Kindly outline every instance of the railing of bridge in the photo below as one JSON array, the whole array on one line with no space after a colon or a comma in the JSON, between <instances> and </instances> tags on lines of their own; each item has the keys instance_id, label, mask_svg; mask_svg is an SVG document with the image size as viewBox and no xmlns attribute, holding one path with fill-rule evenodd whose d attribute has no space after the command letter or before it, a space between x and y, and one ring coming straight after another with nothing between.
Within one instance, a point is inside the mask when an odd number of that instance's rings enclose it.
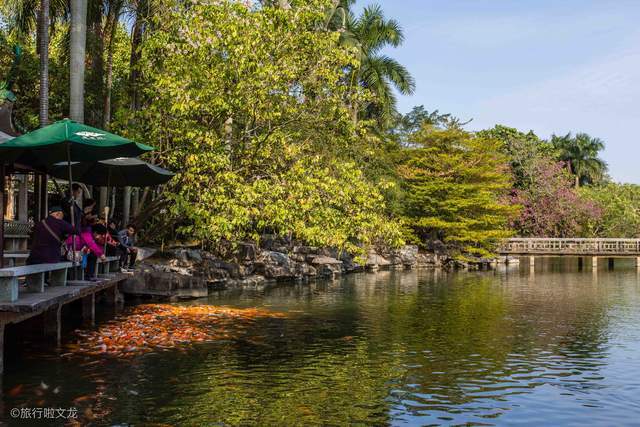
<instances>
[{"instance_id":1,"label":"railing of bridge","mask_svg":"<svg viewBox=\"0 0 640 427\"><path fill-rule=\"evenodd\" d=\"M640 256L640 239L608 238L512 238L504 242L499 249L500 254L525 254L574 255L627 255Z\"/></svg>"}]
</instances>

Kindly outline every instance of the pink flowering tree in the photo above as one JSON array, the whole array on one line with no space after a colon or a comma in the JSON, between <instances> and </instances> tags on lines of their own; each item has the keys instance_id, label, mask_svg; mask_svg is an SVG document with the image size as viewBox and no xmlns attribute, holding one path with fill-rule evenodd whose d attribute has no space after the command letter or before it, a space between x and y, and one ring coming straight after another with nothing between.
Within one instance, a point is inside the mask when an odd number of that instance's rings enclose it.
<instances>
[{"instance_id":1,"label":"pink flowering tree","mask_svg":"<svg viewBox=\"0 0 640 427\"><path fill-rule=\"evenodd\" d=\"M554 161L548 158L543 157L537 159L529 164L526 171L526 183L522 188L513 190L511 197L511 202L522 207L520 215L513 221L512 225L519 235L537 237L576 237L581 236L588 232L588 224L596 222L602 215L602 210L596 203L581 196L579 192L574 188L573 180L567 171L564 163Z\"/></svg>"}]
</instances>

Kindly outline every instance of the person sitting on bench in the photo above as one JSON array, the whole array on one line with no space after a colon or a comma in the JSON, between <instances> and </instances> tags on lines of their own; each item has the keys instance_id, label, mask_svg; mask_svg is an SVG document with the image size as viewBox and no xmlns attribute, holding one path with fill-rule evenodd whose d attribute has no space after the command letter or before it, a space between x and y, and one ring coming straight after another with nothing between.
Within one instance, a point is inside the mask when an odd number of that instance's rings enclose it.
<instances>
[{"instance_id":1,"label":"person sitting on bench","mask_svg":"<svg viewBox=\"0 0 640 427\"><path fill-rule=\"evenodd\" d=\"M48 217L38 223L34 228L30 254L26 261L28 265L51 263L57 263L61 261L64 255L62 251L63 243L67 236L74 234L74 230L71 224L63 220L64 215L63 210L60 206L51 206Z\"/></svg>"},{"instance_id":2,"label":"person sitting on bench","mask_svg":"<svg viewBox=\"0 0 640 427\"><path fill-rule=\"evenodd\" d=\"M121 230L118 234L118 239L121 245L124 250L121 257L120 262L121 268L124 270L129 269L133 269L138 255L138 250L135 246L135 240L136 228L133 224L129 224L126 229Z\"/></svg>"}]
</instances>

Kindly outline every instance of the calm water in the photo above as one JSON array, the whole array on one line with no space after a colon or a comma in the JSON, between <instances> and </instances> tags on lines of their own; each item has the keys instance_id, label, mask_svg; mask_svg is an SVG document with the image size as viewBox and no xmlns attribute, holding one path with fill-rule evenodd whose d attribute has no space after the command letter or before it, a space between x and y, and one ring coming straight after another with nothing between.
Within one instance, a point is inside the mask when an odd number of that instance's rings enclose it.
<instances>
[{"instance_id":1,"label":"calm water","mask_svg":"<svg viewBox=\"0 0 640 427\"><path fill-rule=\"evenodd\" d=\"M152 354L121 362L94 363L86 358L61 361L55 351L25 352L20 362L12 362L4 379L4 412L18 405L77 406L89 416L102 415L93 425L262 425L461 425L640 425L640 275L632 265L616 265L616 271L582 272L567 264L542 265L539 272L530 276L527 267L506 271L448 274L429 271L354 275L337 282L276 288L268 291L215 295L204 302L241 307L257 306L287 313L287 317L265 320L236 340L198 345L195 349ZM32 395L42 381L49 387L43 397ZM14 393L19 384L26 391ZM59 386L57 395L49 391Z\"/></svg>"}]
</instances>

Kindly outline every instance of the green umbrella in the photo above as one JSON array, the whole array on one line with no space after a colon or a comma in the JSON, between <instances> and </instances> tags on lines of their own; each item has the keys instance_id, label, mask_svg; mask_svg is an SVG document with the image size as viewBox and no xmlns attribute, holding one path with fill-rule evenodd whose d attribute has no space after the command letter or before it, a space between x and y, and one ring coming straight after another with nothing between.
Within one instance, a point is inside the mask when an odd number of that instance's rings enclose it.
<instances>
[{"instance_id":1,"label":"green umbrella","mask_svg":"<svg viewBox=\"0 0 640 427\"><path fill-rule=\"evenodd\" d=\"M96 161L124 157L135 157L152 150L152 147L132 141L120 136L67 119L65 119L0 144L0 161L4 164L18 163L37 168L43 168L59 162L78 161Z\"/></svg>"},{"instance_id":2,"label":"green umbrella","mask_svg":"<svg viewBox=\"0 0 640 427\"><path fill-rule=\"evenodd\" d=\"M114 159L94 162L72 162L71 167L72 173L75 180L90 185L112 187L110 186L121 187L129 186L136 187L153 186L163 184L169 181L174 175L174 173L136 158L118 158ZM49 174L57 178L66 179L67 172L67 162L56 163L49 171Z\"/></svg>"}]
</instances>

